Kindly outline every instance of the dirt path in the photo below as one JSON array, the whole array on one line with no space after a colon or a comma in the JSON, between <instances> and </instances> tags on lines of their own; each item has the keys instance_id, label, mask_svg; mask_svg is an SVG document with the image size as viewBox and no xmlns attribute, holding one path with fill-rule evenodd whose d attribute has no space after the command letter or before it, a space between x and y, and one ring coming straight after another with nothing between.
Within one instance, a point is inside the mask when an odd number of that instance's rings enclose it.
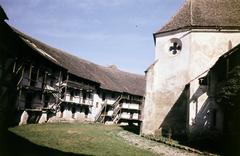
<instances>
[{"instance_id":1,"label":"dirt path","mask_svg":"<svg viewBox=\"0 0 240 156\"><path fill-rule=\"evenodd\" d=\"M195 153L194 153L183 150L177 148L171 147L162 143L157 142L149 140L145 138L141 137L138 135L126 131L122 131L118 133L118 136L122 137L123 139L127 141L131 144L140 148L152 151L153 152L163 156L195 156L200 155Z\"/></svg>"}]
</instances>

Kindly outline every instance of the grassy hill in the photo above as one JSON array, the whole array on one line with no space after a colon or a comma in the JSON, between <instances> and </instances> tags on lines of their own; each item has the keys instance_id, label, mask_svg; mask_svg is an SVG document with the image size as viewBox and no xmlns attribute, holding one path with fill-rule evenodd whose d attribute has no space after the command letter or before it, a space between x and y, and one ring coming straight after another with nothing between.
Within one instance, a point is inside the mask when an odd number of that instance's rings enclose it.
<instances>
[{"instance_id":1,"label":"grassy hill","mask_svg":"<svg viewBox=\"0 0 240 156\"><path fill-rule=\"evenodd\" d=\"M148 156L155 155L148 151L140 149L129 144L122 139L116 136L119 131L124 131L119 127L114 125L108 126L100 124L82 123L76 123L72 124L64 123L56 123L54 124L42 124L26 125L9 129L9 136L10 138L6 144L10 144L9 145L7 150L9 155L21 155L28 156L43 155L59 156L92 155L110 155L127 156L131 155L144 156Z\"/></svg>"}]
</instances>

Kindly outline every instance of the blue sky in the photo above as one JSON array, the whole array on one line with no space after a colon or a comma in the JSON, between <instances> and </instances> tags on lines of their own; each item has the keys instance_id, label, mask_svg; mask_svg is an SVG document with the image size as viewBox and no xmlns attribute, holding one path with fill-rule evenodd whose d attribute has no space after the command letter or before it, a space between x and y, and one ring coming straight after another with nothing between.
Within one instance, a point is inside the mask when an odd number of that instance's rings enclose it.
<instances>
[{"instance_id":1,"label":"blue sky","mask_svg":"<svg viewBox=\"0 0 240 156\"><path fill-rule=\"evenodd\" d=\"M114 64L120 69L125 71L143 74L145 69L154 61L154 43L152 34L167 22L183 4L184 0L0 0L0 3L6 12L9 18L8 23L25 33L35 38L52 46L101 65L108 66Z\"/></svg>"}]
</instances>

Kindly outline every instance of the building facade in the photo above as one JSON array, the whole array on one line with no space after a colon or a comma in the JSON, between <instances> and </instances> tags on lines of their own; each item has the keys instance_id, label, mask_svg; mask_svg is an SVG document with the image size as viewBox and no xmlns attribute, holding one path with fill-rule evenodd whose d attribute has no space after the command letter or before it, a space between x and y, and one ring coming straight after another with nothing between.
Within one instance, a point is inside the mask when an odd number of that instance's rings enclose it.
<instances>
[{"instance_id":1,"label":"building facade","mask_svg":"<svg viewBox=\"0 0 240 156\"><path fill-rule=\"evenodd\" d=\"M224 114L217 104L213 95L214 91L209 91L209 87L204 84L206 80L202 78L209 74L210 70L220 57L235 47L240 43L240 13L238 1L224 0L217 1L207 0L187 0L182 7L170 21L158 31L154 33L155 47L155 62L146 70L146 94L143 115L144 116L141 130L142 134L151 134L167 136L171 135L174 139L183 136L192 136L206 132L222 133L223 129L223 122Z\"/></svg>"},{"instance_id":2,"label":"building facade","mask_svg":"<svg viewBox=\"0 0 240 156\"><path fill-rule=\"evenodd\" d=\"M4 40L8 41L7 45L2 42L4 49L3 54L17 53L11 59L9 66L10 74L14 74L16 79L16 84L13 83L16 97L12 124L19 125L30 123L61 122L87 121L107 123L119 123L134 124L140 126L141 120L141 111L143 100L145 84L145 80L144 76L126 72L120 70L115 66L104 67L82 59L45 44L31 37L4 23L8 27L8 31L2 30L5 33ZM5 61L4 66L8 65ZM11 48L16 46L18 48ZM9 37L11 34L13 37Z\"/></svg>"}]
</instances>

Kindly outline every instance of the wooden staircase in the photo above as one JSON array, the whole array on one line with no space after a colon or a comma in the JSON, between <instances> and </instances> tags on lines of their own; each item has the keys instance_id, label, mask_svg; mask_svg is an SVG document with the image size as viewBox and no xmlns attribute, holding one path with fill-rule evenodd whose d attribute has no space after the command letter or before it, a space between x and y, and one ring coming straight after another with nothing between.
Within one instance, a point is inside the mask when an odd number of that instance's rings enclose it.
<instances>
[{"instance_id":1,"label":"wooden staircase","mask_svg":"<svg viewBox=\"0 0 240 156\"><path fill-rule=\"evenodd\" d=\"M119 120L121 116L121 107L119 103L113 110L112 118L113 122L114 123L118 123Z\"/></svg>"},{"instance_id":2,"label":"wooden staircase","mask_svg":"<svg viewBox=\"0 0 240 156\"><path fill-rule=\"evenodd\" d=\"M61 98L60 94L62 89L66 86L63 85L63 82L58 88L58 92L49 92L51 93L54 98L55 96L56 101L57 102L48 108L47 109L54 113L56 113L58 108L59 108L60 104L65 100L61 99ZM50 86L45 86L45 89L52 90L56 89Z\"/></svg>"},{"instance_id":3,"label":"wooden staircase","mask_svg":"<svg viewBox=\"0 0 240 156\"><path fill-rule=\"evenodd\" d=\"M129 99L131 98L127 95L120 95L112 105L111 105L113 112L111 116L111 118L113 122L113 123L118 124L121 118L121 116L122 104L120 103L122 99L130 100ZM105 118L107 113L107 106L108 106L106 102L102 105L102 107L97 115L96 114L95 122L99 122L103 123L105 122Z\"/></svg>"},{"instance_id":4,"label":"wooden staircase","mask_svg":"<svg viewBox=\"0 0 240 156\"><path fill-rule=\"evenodd\" d=\"M99 122L103 123L105 118L105 115L107 107L107 103L105 102L102 106L102 107L99 112L96 116L95 118L95 122Z\"/></svg>"},{"instance_id":5,"label":"wooden staircase","mask_svg":"<svg viewBox=\"0 0 240 156\"><path fill-rule=\"evenodd\" d=\"M95 122L99 122L103 123L105 122L105 118L107 111L106 113L107 107L107 103L105 102L102 106L101 110L99 112L96 116L95 118ZM113 108L113 113L112 118L113 120L113 114L115 118L116 114L117 115L120 110L121 109L117 110L119 107L120 109L119 104L119 103L122 99L122 95L120 95L112 105L111 107Z\"/></svg>"}]
</instances>

